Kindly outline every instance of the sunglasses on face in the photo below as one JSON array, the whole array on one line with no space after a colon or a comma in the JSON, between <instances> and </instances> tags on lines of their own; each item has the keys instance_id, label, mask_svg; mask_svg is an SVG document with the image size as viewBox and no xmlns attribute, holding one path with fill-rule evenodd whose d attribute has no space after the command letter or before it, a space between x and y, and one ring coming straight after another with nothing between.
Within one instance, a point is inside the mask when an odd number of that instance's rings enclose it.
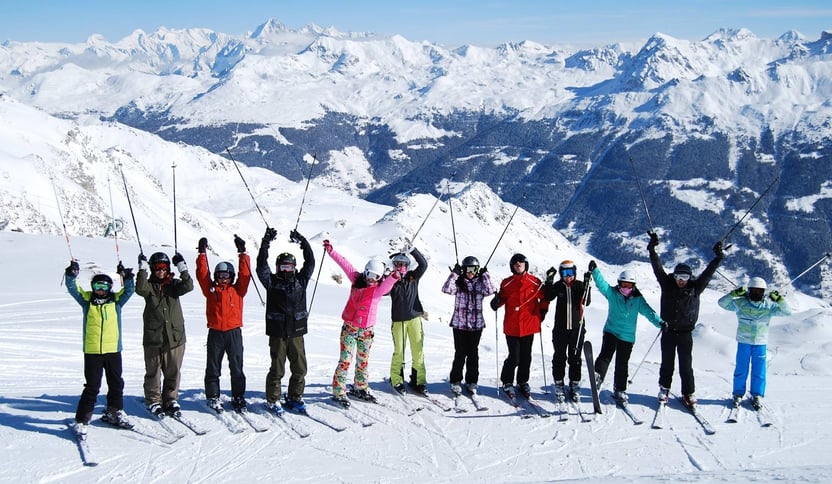
<instances>
[{"instance_id":1,"label":"sunglasses on face","mask_svg":"<svg viewBox=\"0 0 832 484\"><path fill-rule=\"evenodd\" d=\"M691 275L689 274L674 274L674 278L679 281L687 281L690 279Z\"/></svg>"},{"instance_id":2,"label":"sunglasses on face","mask_svg":"<svg viewBox=\"0 0 832 484\"><path fill-rule=\"evenodd\" d=\"M215 273L215 278L218 279L231 279L231 273L227 271L220 271Z\"/></svg>"},{"instance_id":3,"label":"sunglasses on face","mask_svg":"<svg viewBox=\"0 0 832 484\"><path fill-rule=\"evenodd\" d=\"M633 288L634 286L635 285L631 282L619 282L619 286L622 288Z\"/></svg>"},{"instance_id":4,"label":"sunglasses on face","mask_svg":"<svg viewBox=\"0 0 832 484\"><path fill-rule=\"evenodd\" d=\"M396 261L398 262L394 262L394 266L398 268L401 267L408 267L408 263L404 262Z\"/></svg>"},{"instance_id":5,"label":"sunglasses on face","mask_svg":"<svg viewBox=\"0 0 832 484\"><path fill-rule=\"evenodd\" d=\"M108 291L110 288L110 284L106 282L92 282L91 285L92 289L96 291Z\"/></svg>"},{"instance_id":6,"label":"sunglasses on face","mask_svg":"<svg viewBox=\"0 0 832 484\"><path fill-rule=\"evenodd\" d=\"M575 277L575 270L573 269L563 269L561 273L562 277Z\"/></svg>"}]
</instances>

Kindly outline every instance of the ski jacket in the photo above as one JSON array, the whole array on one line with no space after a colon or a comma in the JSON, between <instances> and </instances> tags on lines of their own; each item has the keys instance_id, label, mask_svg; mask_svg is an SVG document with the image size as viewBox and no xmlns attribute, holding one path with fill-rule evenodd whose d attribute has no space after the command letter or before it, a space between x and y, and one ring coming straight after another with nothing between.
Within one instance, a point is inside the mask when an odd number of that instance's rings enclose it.
<instances>
[{"instance_id":1,"label":"ski jacket","mask_svg":"<svg viewBox=\"0 0 832 484\"><path fill-rule=\"evenodd\" d=\"M503 325L504 335L516 337L523 337L540 332L542 319L548 309L549 303L543 296L542 285L541 281L534 275L525 272L521 274L514 274L502 280L498 294L498 306L506 306Z\"/></svg>"},{"instance_id":2,"label":"ski jacket","mask_svg":"<svg viewBox=\"0 0 832 484\"><path fill-rule=\"evenodd\" d=\"M547 301L551 301L557 299L555 310L554 325L562 329L571 330L581 324L583 317L583 311L584 303L583 298L586 287L583 281L574 279L570 287L561 279L553 283L548 283L544 284L544 296Z\"/></svg>"},{"instance_id":3,"label":"ski jacket","mask_svg":"<svg viewBox=\"0 0 832 484\"><path fill-rule=\"evenodd\" d=\"M65 274L65 284L68 292L82 308L83 318L82 334L83 350L84 354L102 354L117 353L122 351L122 308L134 293L135 287L135 282L132 278L125 280L122 288L116 292L110 292L107 297L102 300L98 300L93 292L82 289L78 283L76 276Z\"/></svg>"},{"instance_id":4,"label":"ski jacket","mask_svg":"<svg viewBox=\"0 0 832 484\"><path fill-rule=\"evenodd\" d=\"M454 308L450 326L456 329L470 331L482 330L485 326L483 314L483 298L496 292L494 285L491 280L489 273L485 272L481 273L472 279L451 272L441 289L443 293L455 295Z\"/></svg>"},{"instance_id":5,"label":"ski jacket","mask_svg":"<svg viewBox=\"0 0 832 484\"><path fill-rule=\"evenodd\" d=\"M208 328L224 332L243 326L243 302L251 280L250 261L249 256L244 253L239 253L238 262L238 273L234 284L215 284L209 271L206 253L200 253L196 259L197 271L197 279L203 294L206 298L206 315Z\"/></svg>"},{"instance_id":6,"label":"ski jacket","mask_svg":"<svg viewBox=\"0 0 832 484\"><path fill-rule=\"evenodd\" d=\"M359 288L355 287L355 282L360 274L345 258L333 249L328 255L341 267L352 285L349 297L341 316L344 322L358 328L366 328L373 327L376 321L378 305L382 297L387 294L398 279L397 273L393 272L390 276L384 277L380 283Z\"/></svg>"},{"instance_id":7,"label":"ski jacket","mask_svg":"<svg viewBox=\"0 0 832 484\"><path fill-rule=\"evenodd\" d=\"M674 276L665 272L659 257L654 248L649 248L649 254L653 271L661 288L660 313L662 319L668 323L668 330L675 332L689 332L693 330L698 319L700 304L700 295L704 291L722 260L722 257L715 257L698 278L691 277L685 286L680 289L676 283Z\"/></svg>"},{"instance_id":8,"label":"ski jacket","mask_svg":"<svg viewBox=\"0 0 832 484\"><path fill-rule=\"evenodd\" d=\"M662 319L649 305L639 290L635 287L630 297L625 297L618 291L618 286L612 287L605 280L600 270L596 267L592 274L599 292L608 300L608 312L603 331L609 333L626 342L635 343L636 327L638 314L643 314L655 327L660 328Z\"/></svg>"},{"instance_id":9,"label":"ski jacket","mask_svg":"<svg viewBox=\"0 0 832 484\"><path fill-rule=\"evenodd\" d=\"M165 284L153 278L153 282L148 278L148 269L140 269L136 277L135 293L145 299L145 307L143 313L143 346L166 349L176 348L186 343L185 324L180 301L180 297L194 289L193 279L187 270L181 273L179 278L173 278Z\"/></svg>"},{"instance_id":10,"label":"ski jacket","mask_svg":"<svg viewBox=\"0 0 832 484\"><path fill-rule=\"evenodd\" d=\"M767 345L771 316L787 316L793 313L784 299L781 303L774 302L767 298L757 302L751 301L747 295L736 297L729 293L718 299L719 306L726 310L733 311L737 314L738 322L736 337L737 342L753 345Z\"/></svg>"},{"instance_id":11,"label":"ski jacket","mask_svg":"<svg viewBox=\"0 0 832 484\"><path fill-rule=\"evenodd\" d=\"M268 255L269 243L263 243L258 253L256 264L256 270L258 277L266 291L266 317L265 331L268 336L284 338L291 338L305 335L308 331L308 314L306 289L315 269L315 258L309 242L304 238L300 241L304 262L300 270L296 270L288 277L281 273L272 273L268 264Z\"/></svg>"},{"instance_id":12,"label":"ski jacket","mask_svg":"<svg viewBox=\"0 0 832 484\"><path fill-rule=\"evenodd\" d=\"M421 278L426 271L428 266L427 261L418 249L414 248L411 252L418 266L413 270L409 271L394 284L389 294L392 302L391 307L391 317L392 321L408 321L422 315L424 311L419 298L418 286Z\"/></svg>"}]
</instances>

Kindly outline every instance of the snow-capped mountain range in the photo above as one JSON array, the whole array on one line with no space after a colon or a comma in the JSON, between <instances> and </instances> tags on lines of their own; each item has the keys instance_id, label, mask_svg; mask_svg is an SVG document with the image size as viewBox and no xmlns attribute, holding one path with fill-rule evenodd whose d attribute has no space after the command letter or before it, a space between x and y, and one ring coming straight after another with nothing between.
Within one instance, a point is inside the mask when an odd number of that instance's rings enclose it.
<instances>
[{"instance_id":1,"label":"snow-capped mountain range","mask_svg":"<svg viewBox=\"0 0 832 484\"><path fill-rule=\"evenodd\" d=\"M451 50L435 44L310 26L292 31L273 18L246 36L233 36L203 29L139 31L112 44L95 35L82 44L5 43L0 46L0 92L7 98L88 127L131 125L168 140L205 148L253 166L265 167L295 181L303 180L313 159L315 182L391 206L409 192L441 194L443 180L484 183L505 200L517 204L557 228L574 243L606 261L618 264L645 257L646 231L652 228L661 234L666 263L688 262L701 269L711 256L710 247L742 219L727 241L734 246L725 265L730 274L755 273L784 284L832 248L831 125L832 32L823 32L814 40L792 30L773 40L758 38L746 29L724 29L696 42L656 34L640 46L613 45L578 51L526 41L487 48L470 45ZM800 288L828 295L831 279L817 270L800 279ZM193 168L222 165L223 159L199 154ZM103 152L113 159L123 156L122 147ZM71 138L64 126L54 132ZM8 227L23 223L10 218ZM127 138L144 136L132 130Z\"/></svg>"}]
</instances>

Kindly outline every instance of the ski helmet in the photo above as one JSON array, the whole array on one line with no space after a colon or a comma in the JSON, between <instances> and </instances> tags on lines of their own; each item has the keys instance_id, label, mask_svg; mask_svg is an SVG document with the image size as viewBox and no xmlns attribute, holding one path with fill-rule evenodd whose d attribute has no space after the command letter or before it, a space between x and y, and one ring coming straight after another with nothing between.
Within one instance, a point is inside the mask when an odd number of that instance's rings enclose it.
<instances>
[{"instance_id":1,"label":"ski helmet","mask_svg":"<svg viewBox=\"0 0 832 484\"><path fill-rule=\"evenodd\" d=\"M571 274L567 274L573 277L577 277L577 267L572 260L565 260L560 263L558 271L561 277L565 277L564 272L571 270Z\"/></svg>"},{"instance_id":2,"label":"ski helmet","mask_svg":"<svg viewBox=\"0 0 832 484\"><path fill-rule=\"evenodd\" d=\"M635 285L637 281L635 272L629 270L625 270L620 273L618 278L618 282L629 282Z\"/></svg>"},{"instance_id":3,"label":"ski helmet","mask_svg":"<svg viewBox=\"0 0 832 484\"><path fill-rule=\"evenodd\" d=\"M759 277L754 277L749 280L749 284L748 285L749 289L754 288L763 289L763 290L767 289L767 284L765 280L763 278Z\"/></svg>"},{"instance_id":4,"label":"ski helmet","mask_svg":"<svg viewBox=\"0 0 832 484\"><path fill-rule=\"evenodd\" d=\"M283 252L277 256L276 265L280 272L280 266L287 265L291 264L293 266L292 270L294 270L294 266L296 266L296 259L294 255L287 252Z\"/></svg>"},{"instance_id":5,"label":"ski helmet","mask_svg":"<svg viewBox=\"0 0 832 484\"><path fill-rule=\"evenodd\" d=\"M227 261L223 261L218 263L215 267L214 272L214 277L215 281L221 279L218 277L224 273L229 274L230 283L234 282L235 275L235 271L234 267L232 263Z\"/></svg>"},{"instance_id":6,"label":"ski helmet","mask_svg":"<svg viewBox=\"0 0 832 484\"><path fill-rule=\"evenodd\" d=\"M170 272L171 262L167 254L160 252L156 252L151 255L148 261L148 264L153 271L156 268L157 264L166 264L166 268L168 272Z\"/></svg>"},{"instance_id":7,"label":"ski helmet","mask_svg":"<svg viewBox=\"0 0 832 484\"><path fill-rule=\"evenodd\" d=\"M692 270L690 266L686 264L682 263L676 265L674 269L673 274L679 275L680 274L692 275Z\"/></svg>"},{"instance_id":8,"label":"ski helmet","mask_svg":"<svg viewBox=\"0 0 832 484\"><path fill-rule=\"evenodd\" d=\"M517 262L521 262L525 263L525 267L524 271L528 271L529 267L529 264L527 259L526 256L520 253L516 253L511 257L510 262L510 267L513 271L513 267Z\"/></svg>"},{"instance_id":9,"label":"ski helmet","mask_svg":"<svg viewBox=\"0 0 832 484\"><path fill-rule=\"evenodd\" d=\"M369 280L373 280L377 281L381 279L384 274L386 267L384 263L380 260L376 259L372 259L366 263L364 271L364 276Z\"/></svg>"},{"instance_id":10,"label":"ski helmet","mask_svg":"<svg viewBox=\"0 0 832 484\"><path fill-rule=\"evenodd\" d=\"M477 258L472 256L466 256L462 261L461 265L466 272L468 272L467 268L472 267L474 275L479 273L479 262Z\"/></svg>"},{"instance_id":11,"label":"ski helmet","mask_svg":"<svg viewBox=\"0 0 832 484\"><path fill-rule=\"evenodd\" d=\"M409 257L404 253L398 253L391 256L391 261L394 266L398 264L403 264L408 267L409 267L411 261Z\"/></svg>"},{"instance_id":12,"label":"ski helmet","mask_svg":"<svg viewBox=\"0 0 832 484\"><path fill-rule=\"evenodd\" d=\"M94 291L96 289L95 286L103 283L107 284L107 288L103 290L108 291L112 288L113 284L112 278L108 275L103 273L98 273L93 276L91 280L91 285Z\"/></svg>"}]
</instances>

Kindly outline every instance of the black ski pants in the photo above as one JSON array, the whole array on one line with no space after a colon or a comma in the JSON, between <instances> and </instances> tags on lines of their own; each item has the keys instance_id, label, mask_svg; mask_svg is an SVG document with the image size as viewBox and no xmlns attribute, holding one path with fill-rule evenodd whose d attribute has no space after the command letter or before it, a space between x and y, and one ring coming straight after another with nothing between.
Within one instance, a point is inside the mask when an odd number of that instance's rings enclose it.
<instances>
[{"instance_id":1,"label":"black ski pants","mask_svg":"<svg viewBox=\"0 0 832 484\"><path fill-rule=\"evenodd\" d=\"M221 366L224 355L228 355L228 364L230 373L232 397L244 397L246 386L246 380L243 370L243 350L242 333L240 327L224 332L209 328L207 339L207 358L205 375L204 379L206 398L219 398L220 392L219 380L221 373Z\"/></svg>"},{"instance_id":2,"label":"black ski pants","mask_svg":"<svg viewBox=\"0 0 832 484\"><path fill-rule=\"evenodd\" d=\"M594 364L596 372L600 375L602 380L605 378L609 366L612 360L613 355L615 355L614 380L613 391L626 391L627 387L629 358L634 344L630 342L623 341L610 333L604 331L602 342L601 350Z\"/></svg>"},{"instance_id":3,"label":"black ski pants","mask_svg":"<svg viewBox=\"0 0 832 484\"><path fill-rule=\"evenodd\" d=\"M564 380L566 373L566 365L568 362L569 368L569 382L580 382L581 378L582 358L582 350L585 333L585 329L583 324L573 326L572 330L568 330L565 323L560 325L556 323L553 329L552 338L554 352L552 360L552 374L555 382Z\"/></svg>"},{"instance_id":4,"label":"black ski pants","mask_svg":"<svg viewBox=\"0 0 832 484\"><path fill-rule=\"evenodd\" d=\"M691 331L677 332L670 330L664 333L661 338L662 359L660 369L659 385L665 388L671 388L675 360L678 354L679 367L682 395L689 395L695 393L695 384L692 363L692 354L693 340Z\"/></svg>"},{"instance_id":5,"label":"black ski pants","mask_svg":"<svg viewBox=\"0 0 832 484\"><path fill-rule=\"evenodd\" d=\"M90 423L101 384L102 372L105 377L108 386L107 401L107 407L119 410L123 409L123 396L124 382L122 378L122 361L121 352L104 354L84 354L84 368L85 384L76 409L76 422Z\"/></svg>"},{"instance_id":6,"label":"black ski pants","mask_svg":"<svg viewBox=\"0 0 832 484\"><path fill-rule=\"evenodd\" d=\"M500 376L502 384L510 384L514 382L515 371L516 369L516 383L518 386L528 382L530 373L530 368L532 360L532 350L534 339L534 334L522 337L506 336L506 340L508 349L508 355L504 362Z\"/></svg>"},{"instance_id":7,"label":"black ski pants","mask_svg":"<svg viewBox=\"0 0 832 484\"><path fill-rule=\"evenodd\" d=\"M478 330L470 331L453 328L454 346L454 356L451 370L449 378L451 383L461 382L463 378L463 367L466 369L464 379L465 383L478 383L479 369L479 363L478 348L483 330Z\"/></svg>"}]
</instances>

